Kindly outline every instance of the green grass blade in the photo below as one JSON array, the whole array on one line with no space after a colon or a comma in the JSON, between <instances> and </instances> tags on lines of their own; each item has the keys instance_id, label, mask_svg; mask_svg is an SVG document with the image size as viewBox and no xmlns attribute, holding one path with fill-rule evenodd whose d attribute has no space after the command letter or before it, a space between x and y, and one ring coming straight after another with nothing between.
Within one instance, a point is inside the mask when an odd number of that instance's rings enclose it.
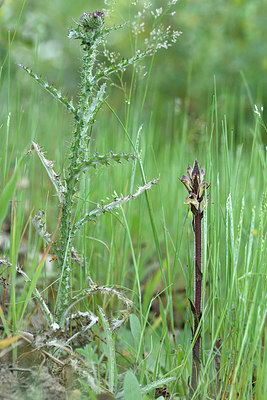
<instances>
[{"instance_id":1,"label":"green grass blade","mask_svg":"<svg viewBox=\"0 0 267 400\"><path fill-rule=\"evenodd\" d=\"M12 200L16 187L16 185L20 177L22 167L23 167L24 156L23 154L18 161L12 176L2 191L0 195L0 229L7 214L10 200Z\"/></svg>"}]
</instances>

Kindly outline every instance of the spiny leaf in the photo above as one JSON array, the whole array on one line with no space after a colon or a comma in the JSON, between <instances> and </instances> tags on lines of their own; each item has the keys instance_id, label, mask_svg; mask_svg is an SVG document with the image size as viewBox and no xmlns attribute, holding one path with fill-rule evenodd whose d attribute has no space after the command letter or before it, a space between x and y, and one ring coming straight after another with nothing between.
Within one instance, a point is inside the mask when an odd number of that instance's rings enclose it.
<instances>
[{"instance_id":1,"label":"spiny leaf","mask_svg":"<svg viewBox=\"0 0 267 400\"><path fill-rule=\"evenodd\" d=\"M19 68L20 67L25 71L42 87L49 93L57 100L64 105L65 105L68 110L75 114L76 114L76 109L73 104L72 100L69 100L66 96L62 95L61 91L59 90L36 74L30 69L22 64L18 64Z\"/></svg>"},{"instance_id":2,"label":"spiny leaf","mask_svg":"<svg viewBox=\"0 0 267 400\"><path fill-rule=\"evenodd\" d=\"M142 393L146 393L150 392L158 387L162 386L167 385L171 382L176 380L178 378L176 377L167 377L169 378L165 378L152 382L154 383L149 384L143 388L141 389Z\"/></svg>"},{"instance_id":3,"label":"spiny leaf","mask_svg":"<svg viewBox=\"0 0 267 400\"><path fill-rule=\"evenodd\" d=\"M45 158L44 154L41 150L39 145L32 141L32 149L36 150L37 153L50 179L50 180L56 189L61 205L64 199L64 192L66 191L65 187L62 183L59 178L59 175L53 170L54 162L49 160Z\"/></svg>"},{"instance_id":4,"label":"spiny leaf","mask_svg":"<svg viewBox=\"0 0 267 400\"><path fill-rule=\"evenodd\" d=\"M84 115L83 116L86 126L90 125L89 124L94 122L97 114L100 109L102 106L105 93L106 85L105 83L101 85L96 94L93 98L92 102L88 108L88 109L84 111Z\"/></svg>"},{"instance_id":5,"label":"spiny leaf","mask_svg":"<svg viewBox=\"0 0 267 400\"><path fill-rule=\"evenodd\" d=\"M107 212L109 212L117 208L127 202L139 196L140 194L149 189L154 185L158 183L159 179L160 178L154 178L154 179L150 181L143 186L138 188L138 189L134 194L125 196L125 197L122 196L118 198L114 198L114 200L110 203L106 205L100 206L89 213L88 213L74 225L73 232L74 233L79 229L86 223L93 220L94 221L96 217Z\"/></svg>"},{"instance_id":6,"label":"spiny leaf","mask_svg":"<svg viewBox=\"0 0 267 400\"><path fill-rule=\"evenodd\" d=\"M32 220L32 223L35 229L39 235L44 240L47 245L50 243L52 236L49 232L47 232L45 228L44 215L44 211L40 211L39 209L39 211Z\"/></svg>"},{"instance_id":7,"label":"spiny leaf","mask_svg":"<svg viewBox=\"0 0 267 400\"><path fill-rule=\"evenodd\" d=\"M59 325L56 323L54 318L48 307L45 302L45 301L40 293L36 287L35 287L33 291L38 301L46 319L49 326L52 330L56 330L59 329ZM21 268L17 266L16 269L23 277L26 283L27 282L32 283L31 279L28 276Z\"/></svg>"},{"instance_id":8,"label":"spiny leaf","mask_svg":"<svg viewBox=\"0 0 267 400\"><path fill-rule=\"evenodd\" d=\"M35 229L39 236L43 239L47 246L51 246L52 253L56 256L58 263L60 267L60 258L57 247L52 243L51 245L52 235L46 230L44 218L44 211L38 210L40 211L36 214L32 220L32 223Z\"/></svg>"},{"instance_id":9,"label":"spiny leaf","mask_svg":"<svg viewBox=\"0 0 267 400\"><path fill-rule=\"evenodd\" d=\"M109 27L104 26L102 29L103 33L103 36L106 36L111 33L110 32L119 30L125 27L130 22L128 21L125 22L121 24L117 25L116 25Z\"/></svg>"},{"instance_id":10,"label":"spiny leaf","mask_svg":"<svg viewBox=\"0 0 267 400\"><path fill-rule=\"evenodd\" d=\"M91 167L95 168L99 165L108 166L112 164L112 162L120 163L123 161L128 161L136 158L134 154L121 152L122 153L114 153L111 151L103 155L100 155L96 153L90 156L89 160L84 161L74 170L74 174L71 179L70 182L71 182L79 175L87 169Z\"/></svg>"},{"instance_id":11,"label":"spiny leaf","mask_svg":"<svg viewBox=\"0 0 267 400\"><path fill-rule=\"evenodd\" d=\"M113 73L115 73L119 71L123 71L127 66L135 63L139 61L148 55L151 55L151 50L146 50L148 51L141 52L128 59L124 59L122 60L117 64L112 65L108 67L103 71L99 72L96 76L97 81L103 78L107 77Z\"/></svg>"},{"instance_id":12,"label":"spiny leaf","mask_svg":"<svg viewBox=\"0 0 267 400\"><path fill-rule=\"evenodd\" d=\"M157 388L161 386L163 386L167 385L171 382L177 380L177 377L169 377L167 378L163 378L159 380L153 382L147 385L148 386L141 387L141 393L144 394L148 393ZM117 399L126 398L125 396L124 398L124 392L122 391L118 393L117 393L116 397Z\"/></svg>"},{"instance_id":13,"label":"spiny leaf","mask_svg":"<svg viewBox=\"0 0 267 400\"><path fill-rule=\"evenodd\" d=\"M94 285L88 289L84 290L80 293L72 298L72 300L68 307L65 308L62 314L60 322L60 326L64 328L64 325L67 320L67 316L75 305L84 299L94 294L99 292L103 295L115 295L118 299L120 301L126 306L126 310L121 310L120 315L121 313L121 318L111 320L111 327L112 331L118 328L128 319L133 307L132 301L130 300L119 291L112 287Z\"/></svg>"},{"instance_id":14,"label":"spiny leaf","mask_svg":"<svg viewBox=\"0 0 267 400\"><path fill-rule=\"evenodd\" d=\"M97 316L96 316L91 312L82 312L78 311L77 313L73 314L65 320L67 328L71 327L70 326L70 321L74 321L76 319L82 321L82 327L79 331L74 333L66 342L65 344L67 345L73 341L78 336L84 334L93 328L96 323L98 323L99 319Z\"/></svg>"}]
</instances>

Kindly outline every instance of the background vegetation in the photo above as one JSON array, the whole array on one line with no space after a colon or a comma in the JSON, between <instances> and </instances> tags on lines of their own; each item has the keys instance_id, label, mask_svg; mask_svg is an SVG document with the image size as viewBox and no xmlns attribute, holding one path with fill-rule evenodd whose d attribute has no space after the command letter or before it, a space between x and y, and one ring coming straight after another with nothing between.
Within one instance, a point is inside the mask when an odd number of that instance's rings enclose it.
<instances>
[{"instance_id":1,"label":"background vegetation","mask_svg":"<svg viewBox=\"0 0 267 400\"><path fill-rule=\"evenodd\" d=\"M117 363L114 380L117 396L123 388L121 374L130 369L143 387L158 379L177 377L168 386L168 392L184 399L188 394L191 336L190 328L191 312L187 306L187 298L193 298L193 233L191 227L191 217L183 204L186 193L178 179L196 157L205 169L207 182L211 182L210 201L204 222L204 251L205 279L207 283L203 349L204 375L201 388L202 398L216 398L217 383L214 347L219 337L222 343L220 359L221 367L219 384L222 388L222 398L263 399L266 393L266 350L264 346L264 323L266 316L266 296L263 291L266 280L266 140L265 118L267 57L265 40L264 2L259 0L199 1L180 1L174 6L175 16L167 15L163 21L166 26L170 24L183 33L173 47L156 53L150 76L144 74L152 66L150 57L138 67L116 78L109 94L108 103L120 118L134 142L142 124L140 144L147 179L160 176L160 184L150 192L151 209L149 213L145 196L127 205L123 211L101 218L96 225L88 225L81 237L77 237L77 246L87 261L88 271L96 282L127 288L129 297L134 300L138 321L132 316L130 325L120 329L116 337ZM4 2L0 9L0 44L1 78L0 82L1 186L3 190L14 168L16 160L33 139L44 147L49 159L55 159L58 172L64 164L69 144L71 121L65 111L47 95L16 66L18 62L28 65L76 99L80 51L77 45L66 38L67 30L83 12L102 8L103 1L9 1ZM28 157L16 195L16 217L13 208L2 228L1 256L22 264L30 276L42 247L30 223L23 241L26 251L19 251L22 232L33 208L46 210L48 231L54 232L58 209L53 190L35 155ZM114 191L125 194L131 190L132 164L99 169L84 179L84 186L77 201L81 207L89 208L91 204L112 195ZM103 107L93 133L94 146L99 152L133 150L118 120L108 107ZM108 346L95 339L83 354L88 363L94 363L101 391L110 386ZM128 26L112 35L111 49L127 57L134 51ZM48 301L53 303L54 287L49 285L57 279L56 264L48 262L38 287L43 290ZM110 25L133 19L135 8L130 2L121 0L106 23ZM16 289L16 310L12 309L12 301L7 302L6 317L11 327L14 314L20 321L23 284L18 277ZM76 269L73 274L74 290L86 286L86 271ZM30 329L38 309L29 307L19 328ZM134 188L141 183L141 175L137 166ZM260 116L254 112L254 104L264 109ZM1 275L8 280L9 270L1 269ZM163 2L153 0L153 5L159 8ZM85 303L82 310L95 305ZM100 298L95 302L106 305ZM138 46L143 46L140 35ZM147 24L154 22L148 17Z\"/></svg>"}]
</instances>

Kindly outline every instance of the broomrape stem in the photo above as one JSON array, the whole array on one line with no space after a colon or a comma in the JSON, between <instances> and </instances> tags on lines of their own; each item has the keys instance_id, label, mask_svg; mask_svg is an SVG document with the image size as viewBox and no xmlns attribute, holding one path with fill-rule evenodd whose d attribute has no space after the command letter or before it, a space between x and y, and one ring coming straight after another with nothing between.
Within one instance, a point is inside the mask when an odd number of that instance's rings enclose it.
<instances>
[{"instance_id":1,"label":"broomrape stem","mask_svg":"<svg viewBox=\"0 0 267 400\"><path fill-rule=\"evenodd\" d=\"M200 368L200 356L201 334L201 320L202 314L201 310L202 290L202 240L201 223L203 216L205 190L209 187L209 184L204 182L205 173L203 169L199 170L199 165L197 160L195 160L194 167L189 166L187 169L187 176L184 174L180 180L184 184L190 194L186 199L185 204L189 205L191 211L193 215L193 228L195 236L195 294L194 303L190 302L192 312L194 319L194 327L192 335L194 342L192 358L191 385L191 395L195 394L197 387Z\"/></svg>"},{"instance_id":2,"label":"broomrape stem","mask_svg":"<svg viewBox=\"0 0 267 400\"><path fill-rule=\"evenodd\" d=\"M201 222L202 218L200 214L195 217L194 216L195 239L195 302L196 314L194 317L194 336L195 336L198 326L200 322L201 314L201 306L202 284L202 270L201 261L202 263L201 254L201 241L202 237L201 226ZM194 355L196 358L200 359L200 335L199 333L193 349Z\"/></svg>"},{"instance_id":3,"label":"broomrape stem","mask_svg":"<svg viewBox=\"0 0 267 400\"><path fill-rule=\"evenodd\" d=\"M193 338L195 338L195 342L193 347L192 362L191 388L192 392L196 391L200 369L200 356L201 334L200 330L201 316L202 281L201 248L201 241L202 237L201 226L201 222L202 218L201 214L196 215L193 219L195 238L195 294L193 316L194 314L194 323Z\"/></svg>"}]
</instances>

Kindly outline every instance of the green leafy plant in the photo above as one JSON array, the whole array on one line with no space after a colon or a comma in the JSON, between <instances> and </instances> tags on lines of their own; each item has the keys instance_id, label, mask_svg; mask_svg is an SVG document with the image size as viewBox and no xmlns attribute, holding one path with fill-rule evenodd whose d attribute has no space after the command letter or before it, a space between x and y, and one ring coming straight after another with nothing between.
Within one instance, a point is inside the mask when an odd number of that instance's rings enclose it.
<instances>
[{"instance_id":1,"label":"green leafy plant","mask_svg":"<svg viewBox=\"0 0 267 400\"><path fill-rule=\"evenodd\" d=\"M125 161L135 160L136 156L131 153L115 153L111 151L103 155L90 152L90 136L99 111L105 102L107 82L111 74L122 71L128 66L138 61L151 52L151 49L139 53L128 59L124 59L115 63L100 63L98 56L103 42L110 33L120 27L107 28L104 23L104 13L100 11L92 13L84 13L77 24L76 28L70 29L68 35L70 39L80 40L83 53L82 62L79 101L76 105L52 85L48 83L25 66L20 65L35 81L65 107L73 115L73 133L68 163L61 176L54 171L54 163L48 160L37 143L33 142L31 149L36 151L56 191L58 197L60 210L58 220L57 228L60 233L60 239L56 241L54 236L47 232L44 222L44 212L39 212L33 219L33 225L52 253L56 257L60 272L60 277L57 295L57 303L55 313L51 313L43 300L40 293L36 294L36 284L43 263L40 264L31 283L27 298L28 302L34 290L42 307L49 326L55 330L64 328L69 315L75 304L97 292L107 295L116 295L120 301L126 305L127 312L122 314L120 318L113 320L112 329L119 327L128 316L132 305L131 301L114 288L97 286L89 276L89 288L72 297L71 276L73 264L79 262L79 258L73 244L76 233L88 222L93 221L100 215L111 211L136 197L156 184L158 180L154 179L146 183L134 193L127 196L116 197L108 204L100 204L94 209L76 221L73 217L75 208L75 197L79 186L81 175L90 168L95 168L100 165L107 166ZM90 324L98 320L91 316Z\"/></svg>"}]
</instances>

